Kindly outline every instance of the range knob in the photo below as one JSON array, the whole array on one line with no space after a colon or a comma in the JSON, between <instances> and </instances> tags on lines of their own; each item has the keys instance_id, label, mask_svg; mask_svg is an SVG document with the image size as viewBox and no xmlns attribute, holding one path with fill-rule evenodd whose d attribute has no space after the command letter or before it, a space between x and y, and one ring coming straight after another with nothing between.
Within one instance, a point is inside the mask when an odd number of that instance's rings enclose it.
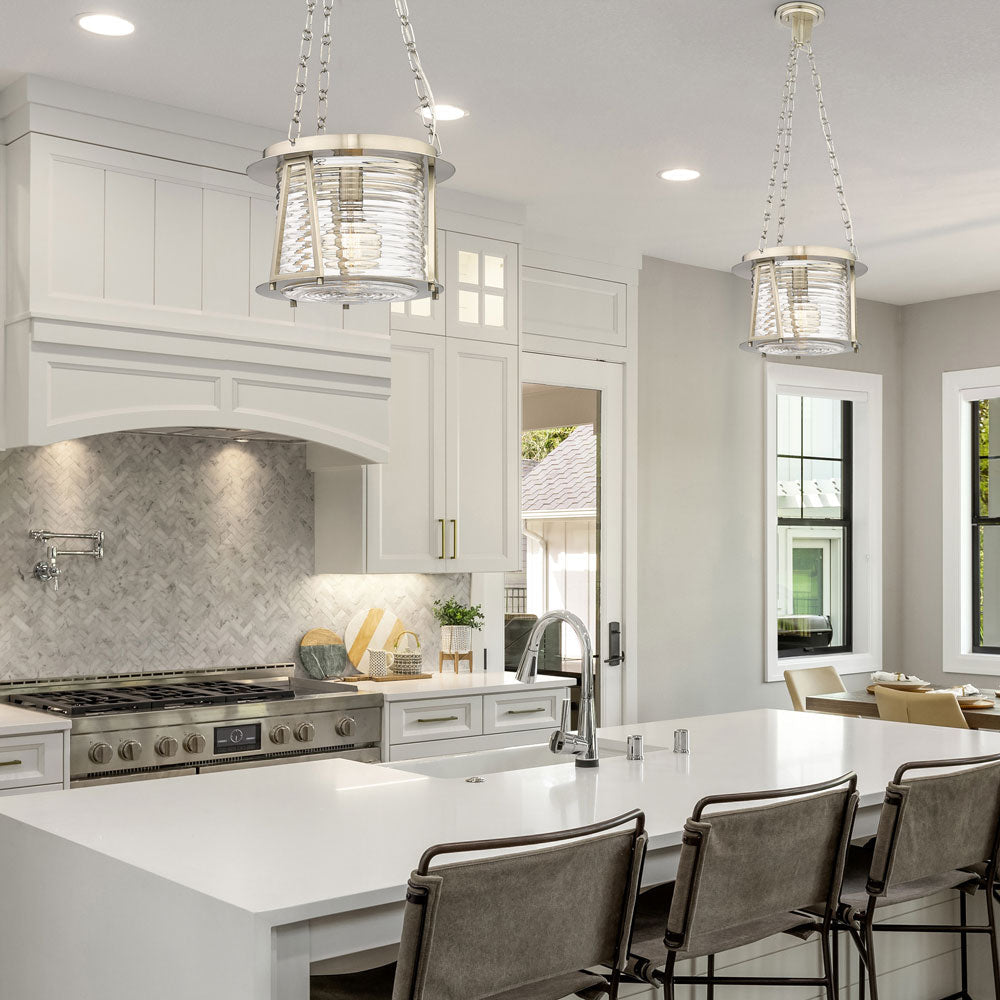
<instances>
[{"instance_id":1,"label":"range knob","mask_svg":"<svg viewBox=\"0 0 1000 1000\"><path fill-rule=\"evenodd\" d=\"M159 739L155 745L156 752L159 756L166 757L172 757L177 754L179 747L179 743L176 738L167 736Z\"/></svg>"},{"instance_id":2,"label":"range knob","mask_svg":"<svg viewBox=\"0 0 1000 1000\"><path fill-rule=\"evenodd\" d=\"M119 746L119 756L124 760L129 761L133 761L137 759L141 753L142 749L141 743L136 740L127 740Z\"/></svg>"},{"instance_id":3,"label":"range knob","mask_svg":"<svg viewBox=\"0 0 1000 1000\"><path fill-rule=\"evenodd\" d=\"M315 740L315 729L314 725L308 722L303 722L296 727L295 736L298 741L307 743Z\"/></svg>"},{"instance_id":4,"label":"range knob","mask_svg":"<svg viewBox=\"0 0 1000 1000\"><path fill-rule=\"evenodd\" d=\"M343 737L350 737L354 735L357 727L355 719L349 716L345 716L336 723L335 727L337 734Z\"/></svg>"},{"instance_id":5,"label":"range knob","mask_svg":"<svg viewBox=\"0 0 1000 1000\"><path fill-rule=\"evenodd\" d=\"M112 759L114 755L114 750L109 744L101 742L92 746L89 751L89 757L92 762L103 765L108 764Z\"/></svg>"},{"instance_id":6,"label":"range knob","mask_svg":"<svg viewBox=\"0 0 1000 1000\"><path fill-rule=\"evenodd\" d=\"M183 745L186 752L199 755L205 752L207 744L206 738L199 733L193 733L185 736Z\"/></svg>"},{"instance_id":7,"label":"range knob","mask_svg":"<svg viewBox=\"0 0 1000 1000\"><path fill-rule=\"evenodd\" d=\"M269 737L271 741L276 744L286 744L291 738L291 730L289 726L285 725L278 725L270 730Z\"/></svg>"}]
</instances>

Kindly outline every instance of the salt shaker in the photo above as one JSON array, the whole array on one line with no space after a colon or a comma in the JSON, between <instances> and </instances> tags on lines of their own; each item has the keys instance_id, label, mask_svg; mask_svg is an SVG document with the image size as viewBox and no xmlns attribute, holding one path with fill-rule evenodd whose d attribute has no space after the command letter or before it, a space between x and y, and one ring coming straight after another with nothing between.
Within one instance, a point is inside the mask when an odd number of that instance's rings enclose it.
<instances>
[{"instance_id":1,"label":"salt shaker","mask_svg":"<svg viewBox=\"0 0 1000 1000\"><path fill-rule=\"evenodd\" d=\"M685 754L690 753L689 736L689 731L686 729L678 729L674 731L674 745L673 749L674 753Z\"/></svg>"}]
</instances>

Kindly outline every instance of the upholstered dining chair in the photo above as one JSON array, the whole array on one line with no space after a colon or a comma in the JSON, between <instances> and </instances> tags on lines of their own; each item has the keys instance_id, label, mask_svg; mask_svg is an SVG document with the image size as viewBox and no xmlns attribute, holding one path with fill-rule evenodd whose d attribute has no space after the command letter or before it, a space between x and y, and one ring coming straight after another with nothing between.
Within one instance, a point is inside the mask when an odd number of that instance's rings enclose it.
<instances>
[{"instance_id":1,"label":"upholstered dining chair","mask_svg":"<svg viewBox=\"0 0 1000 1000\"><path fill-rule=\"evenodd\" d=\"M674 1000L676 984L706 984L712 997L716 986L757 986L822 987L828 1000L836 998L836 965L831 953L831 933L858 799L855 774L849 773L832 780L805 787L707 797L698 802L684 828L676 881L644 891L637 902L626 977L664 988L666 1000ZM822 977L731 976L715 975L715 955L783 932L803 937L819 934L823 971ZM678 974L677 962L708 956L708 971L704 977ZM719 810L739 803L743 808Z\"/></svg>"},{"instance_id":2,"label":"upholstered dining chair","mask_svg":"<svg viewBox=\"0 0 1000 1000\"><path fill-rule=\"evenodd\" d=\"M966 729L970 728L954 693L949 691L923 692L901 691L877 685L874 691L880 719L887 721L903 722Z\"/></svg>"},{"instance_id":3,"label":"upholstered dining chair","mask_svg":"<svg viewBox=\"0 0 1000 1000\"><path fill-rule=\"evenodd\" d=\"M820 695L844 692L846 689L835 667L828 665L815 667L784 670L784 678L795 711L806 711L806 698L811 695Z\"/></svg>"},{"instance_id":4,"label":"upholstered dining chair","mask_svg":"<svg viewBox=\"0 0 1000 1000\"><path fill-rule=\"evenodd\" d=\"M353 974L311 977L311 1000L557 1000L575 994L594 1000L602 996L615 1000L627 956L628 940L647 838L642 811L636 810L607 821L561 832L521 837L439 845L428 849L409 878L398 961L392 965ZM430 866L440 856L462 854L465 860ZM588 971L599 966L611 970L609 975ZM526 847L540 849L499 854Z\"/></svg>"},{"instance_id":5,"label":"upholstered dining chair","mask_svg":"<svg viewBox=\"0 0 1000 1000\"><path fill-rule=\"evenodd\" d=\"M980 934L989 936L995 1000L1000 1000L1000 950L998 946L995 892L997 855L1000 844L1000 754L970 758L905 763L898 768L886 791L875 839L863 848L851 847L838 910L838 926L849 930L861 957L860 998L864 1000L866 977L872 1000L878 1000L875 936L879 932L944 933L960 935L961 989L945 999L968 998L967 935ZM920 900L953 888L959 891L959 924L934 925L886 922L875 923L877 906ZM986 924L968 924L966 897L981 890L985 894Z\"/></svg>"}]
</instances>

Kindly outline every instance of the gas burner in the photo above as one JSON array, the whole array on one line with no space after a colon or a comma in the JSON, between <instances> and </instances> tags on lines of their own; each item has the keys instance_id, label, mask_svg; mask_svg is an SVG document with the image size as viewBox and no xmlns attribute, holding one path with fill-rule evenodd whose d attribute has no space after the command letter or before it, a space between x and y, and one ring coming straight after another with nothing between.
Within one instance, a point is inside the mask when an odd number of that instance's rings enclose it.
<instances>
[{"instance_id":1,"label":"gas burner","mask_svg":"<svg viewBox=\"0 0 1000 1000\"><path fill-rule=\"evenodd\" d=\"M128 712L141 712L214 705L242 704L283 700L296 697L292 688L231 680L194 680L181 683L159 683L117 687L72 689L10 695L10 703L72 717L77 717Z\"/></svg>"}]
</instances>

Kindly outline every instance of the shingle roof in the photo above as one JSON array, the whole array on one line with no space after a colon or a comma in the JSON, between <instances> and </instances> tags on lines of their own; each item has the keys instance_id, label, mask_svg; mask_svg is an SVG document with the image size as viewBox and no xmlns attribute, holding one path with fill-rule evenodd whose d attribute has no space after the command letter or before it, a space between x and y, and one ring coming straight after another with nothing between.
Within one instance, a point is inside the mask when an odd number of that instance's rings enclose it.
<instances>
[{"instance_id":1,"label":"shingle roof","mask_svg":"<svg viewBox=\"0 0 1000 1000\"><path fill-rule=\"evenodd\" d=\"M523 512L576 511L595 510L597 505L596 440L592 424L579 426L543 460L526 470L522 464L521 506Z\"/></svg>"}]
</instances>

